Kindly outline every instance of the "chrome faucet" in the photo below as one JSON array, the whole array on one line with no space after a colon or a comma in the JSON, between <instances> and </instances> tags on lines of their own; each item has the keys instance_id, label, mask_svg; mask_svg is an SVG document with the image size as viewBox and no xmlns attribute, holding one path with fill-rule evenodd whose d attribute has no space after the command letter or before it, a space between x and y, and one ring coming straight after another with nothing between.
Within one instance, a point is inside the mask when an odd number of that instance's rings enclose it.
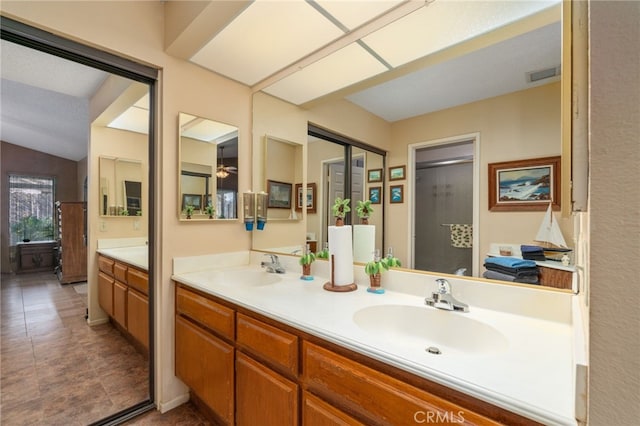
<instances>
[{"instance_id":1,"label":"chrome faucet","mask_svg":"<svg viewBox=\"0 0 640 426\"><path fill-rule=\"evenodd\" d=\"M455 299L451 293L451 287L446 279L436 279L436 283L438 284L438 291L433 293L431 297L425 298L425 304L437 308L446 310L468 312L470 306Z\"/></svg>"},{"instance_id":2,"label":"chrome faucet","mask_svg":"<svg viewBox=\"0 0 640 426\"><path fill-rule=\"evenodd\" d=\"M266 268L267 272L272 273L277 273L282 274L286 272L284 268L280 263L277 255L273 254L268 254L268 253L264 256L269 256L272 262L264 262L266 261L261 262L261 267Z\"/></svg>"}]
</instances>

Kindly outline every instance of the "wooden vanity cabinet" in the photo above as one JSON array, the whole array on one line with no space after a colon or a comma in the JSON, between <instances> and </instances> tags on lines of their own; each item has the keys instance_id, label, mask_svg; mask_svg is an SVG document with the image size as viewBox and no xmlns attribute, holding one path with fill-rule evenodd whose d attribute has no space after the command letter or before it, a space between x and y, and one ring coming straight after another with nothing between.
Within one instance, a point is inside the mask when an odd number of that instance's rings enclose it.
<instances>
[{"instance_id":1,"label":"wooden vanity cabinet","mask_svg":"<svg viewBox=\"0 0 640 426\"><path fill-rule=\"evenodd\" d=\"M98 260L98 297L100 306L115 323L119 326L120 330L129 336L144 350L148 350L149 344L149 313L148 290L148 273L130 265L99 255Z\"/></svg>"},{"instance_id":2,"label":"wooden vanity cabinet","mask_svg":"<svg viewBox=\"0 0 640 426\"><path fill-rule=\"evenodd\" d=\"M288 425L323 426L398 425L426 423L480 425L515 424L524 425L536 423L513 413L354 352L215 297L176 283L176 329L175 342L176 374L216 418L217 423L242 425Z\"/></svg>"}]
</instances>

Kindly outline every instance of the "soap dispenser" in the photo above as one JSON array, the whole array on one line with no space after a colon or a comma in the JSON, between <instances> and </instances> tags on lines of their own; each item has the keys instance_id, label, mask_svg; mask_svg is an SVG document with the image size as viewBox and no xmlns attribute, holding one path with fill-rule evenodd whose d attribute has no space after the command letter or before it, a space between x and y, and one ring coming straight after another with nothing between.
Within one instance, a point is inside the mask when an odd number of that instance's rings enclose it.
<instances>
[{"instance_id":1,"label":"soap dispenser","mask_svg":"<svg viewBox=\"0 0 640 426\"><path fill-rule=\"evenodd\" d=\"M244 222L246 231L252 231L253 229L255 220L256 204L255 200L256 200L255 194L251 191L248 191L243 194L243 206Z\"/></svg>"},{"instance_id":2,"label":"soap dispenser","mask_svg":"<svg viewBox=\"0 0 640 426\"><path fill-rule=\"evenodd\" d=\"M257 227L258 230L263 230L267 221L268 196L268 193L264 192L260 192L256 194L256 205Z\"/></svg>"}]
</instances>

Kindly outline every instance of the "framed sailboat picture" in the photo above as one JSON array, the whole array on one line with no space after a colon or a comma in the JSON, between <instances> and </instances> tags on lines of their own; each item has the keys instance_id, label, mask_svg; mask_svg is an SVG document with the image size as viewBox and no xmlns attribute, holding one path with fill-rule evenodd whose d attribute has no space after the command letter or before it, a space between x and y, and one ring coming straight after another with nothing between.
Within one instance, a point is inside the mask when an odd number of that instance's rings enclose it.
<instances>
[{"instance_id":1,"label":"framed sailboat picture","mask_svg":"<svg viewBox=\"0 0 640 426\"><path fill-rule=\"evenodd\" d=\"M552 210L559 210L561 201L560 184L561 163L560 156L550 157L495 163L490 163L488 172L489 190L489 211L543 211L547 209L551 201Z\"/></svg>"}]
</instances>

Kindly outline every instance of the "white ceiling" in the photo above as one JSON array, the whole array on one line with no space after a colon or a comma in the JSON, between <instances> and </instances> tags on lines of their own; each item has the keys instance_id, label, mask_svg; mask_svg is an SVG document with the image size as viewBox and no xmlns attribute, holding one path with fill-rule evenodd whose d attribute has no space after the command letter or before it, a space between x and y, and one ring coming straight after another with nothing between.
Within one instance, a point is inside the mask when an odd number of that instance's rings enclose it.
<instances>
[{"instance_id":1,"label":"white ceiling","mask_svg":"<svg viewBox=\"0 0 640 426\"><path fill-rule=\"evenodd\" d=\"M531 87L526 81L525 73L559 65L561 44L559 0L476 1L446 0L425 1L411 0L348 1L322 0L255 0L189 59L196 64L302 107L327 99L344 98L390 122ZM4 141L78 161L86 156L90 116L89 101L107 78L107 73L26 48L2 40L0 69L1 75L0 135ZM483 44L456 54L442 54L509 26L512 22L547 13L551 10L557 17L537 25L529 25L526 31L515 31L515 37ZM145 131L139 120L127 125ZM132 113L143 115L139 108L133 106ZM441 59L429 61L440 54Z\"/></svg>"}]
</instances>

